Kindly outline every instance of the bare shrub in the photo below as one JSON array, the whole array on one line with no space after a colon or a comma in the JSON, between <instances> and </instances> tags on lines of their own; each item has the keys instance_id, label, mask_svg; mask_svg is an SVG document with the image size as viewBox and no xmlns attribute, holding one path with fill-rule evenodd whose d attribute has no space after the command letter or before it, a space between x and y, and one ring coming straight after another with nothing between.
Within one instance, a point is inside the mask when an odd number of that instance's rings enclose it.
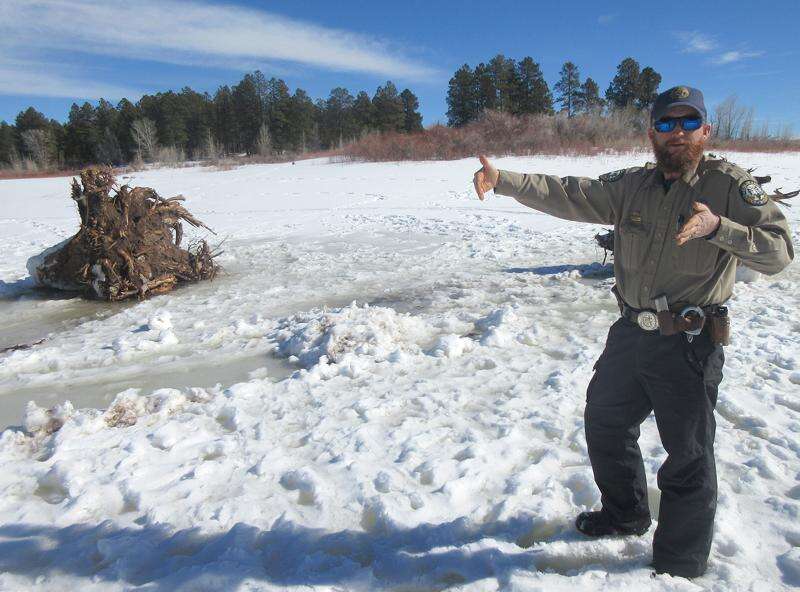
<instances>
[{"instance_id":1,"label":"bare shrub","mask_svg":"<svg viewBox=\"0 0 800 592\"><path fill-rule=\"evenodd\" d=\"M543 115L527 115L519 116L497 111L486 111L480 120L459 128L452 128L436 125L415 134L387 133L369 135L345 147L343 153L350 158L381 161L406 160L431 160L463 158L482 152L500 155L524 155L540 153L553 154L573 153L578 154L589 154L604 150L627 150L647 146L647 141L641 130L647 127L646 117L632 111L616 113L606 117L596 114L582 114L570 118L563 114L553 116Z\"/></svg>"},{"instance_id":2,"label":"bare shrub","mask_svg":"<svg viewBox=\"0 0 800 592\"><path fill-rule=\"evenodd\" d=\"M207 129L201 152L201 158L212 160L217 159L221 156L222 151L218 143L217 143L211 130Z\"/></svg>"},{"instance_id":3,"label":"bare shrub","mask_svg":"<svg viewBox=\"0 0 800 592\"><path fill-rule=\"evenodd\" d=\"M257 140L257 152L259 156L268 156L272 154L272 143L268 125L264 122L259 129Z\"/></svg>"},{"instance_id":4,"label":"bare shrub","mask_svg":"<svg viewBox=\"0 0 800 592\"><path fill-rule=\"evenodd\" d=\"M563 113L552 115L527 115L519 116L497 111L486 111L479 120L458 128L435 125L421 132L411 134L393 133L372 133L344 147L342 154L344 158L371 161L434 160L460 159L482 153L498 155L564 154L587 155L603 152L618 152L651 148L646 133L650 122L648 112L634 108L625 108L605 115L595 112L568 117ZM779 137L760 137L752 133L752 111L745 109L741 120L736 123L739 137L744 128L748 138L712 139L711 147L747 151L771 151L800 150L800 140L791 139L791 132L783 132Z\"/></svg>"},{"instance_id":5,"label":"bare shrub","mask_svg":"<svg viewBox=\"0 0 800 592\"><path fill-rule=\"evenodd\" d=\"M150 118L143 118L133 121L131 128L131 132L138 149L139 157L143 159L148 159L152 157L157 147L157 136L155 123Z\"/></svg>"},{"instance_id":6,"label":"bare shrub","mask_svg":"<svg viewBox=\"0 0 800 592\"><path fill-rule=\"evenodd\" d=\"M49 166L53 149L53 136L50 130L42 129L30 129L24 131L21 135L25 149L30 155L37 168L45 169Z\"/></svg>"},{"instance_id":7,"label":"bare shrub","mask_svg":"<svg viewBox=\"0 0 800 592\"><path fill-rule=\"evenodd\" d=\"M173 146L157 146L152 153L152 160L161 165L173 166L185 163L186 157L184 149Z\"/></svg>"}]
</instances>

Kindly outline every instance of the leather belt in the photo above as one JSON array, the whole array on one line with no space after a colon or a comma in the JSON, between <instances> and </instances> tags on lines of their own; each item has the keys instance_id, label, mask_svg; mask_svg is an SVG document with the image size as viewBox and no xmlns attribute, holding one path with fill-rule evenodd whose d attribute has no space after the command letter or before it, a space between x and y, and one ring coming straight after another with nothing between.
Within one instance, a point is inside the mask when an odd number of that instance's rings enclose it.
<instances>
[{"instance_id":1,"label":"leather belt","mask_svg":"<svg viewBox=\"0 0 800 592\"><path fill-rule=\"evenodd\" d=\"M705 324L705 317L716 315L717 305L709 305L704 307L690 306L685 307L679 312L666 312L658 313L654 310L632 308L622 301L622 316L633 323L637 324L642 329L648 331L660 330L662 335L670 335L682 332L698 335Z\"/></svg>"}]
</instances>

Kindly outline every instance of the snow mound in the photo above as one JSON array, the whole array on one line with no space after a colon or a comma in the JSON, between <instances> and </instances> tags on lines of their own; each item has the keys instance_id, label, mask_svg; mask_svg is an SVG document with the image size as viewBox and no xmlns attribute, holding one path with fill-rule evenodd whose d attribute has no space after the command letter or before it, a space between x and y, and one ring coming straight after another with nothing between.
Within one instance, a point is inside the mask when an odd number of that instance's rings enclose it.
<instances>
[{"instance_id":1,"label":"snow mound","mask_svg":"<svg viewBox=\"0 0 800 592\"><path fill-rule=\"evenodd\" d=\"M148 395L140 395L138 389L128 389L119 393L104 414L105 423L110 427L127 427L137 423L138 418L148 415L156 415L164 417L172 414L181 409L187 402L197 400L194 396L183 393L177 389L162 388ZM202 389L191 389L192 393L202 392Z\"/></svg>"},{"instance_id":2,"label":"snow mound","mask_svg":"<svg viewBox=\"0 0 800 592\"><path fill-rule=\"evenodd\" d=\"M512 304L510 305L505 305L493 311L486 316L478 319L474 323L476 330L482 333L480 340L481 345L493 347L505 347L513 344L524 327L525 321L516 313L517 305Z\"/></svg>"},{"instance_id":3,"label":"snow mound","mask_svg":"<svg viewBox=\"0 0 800 592\"><path fill-rule=\"evenodd\" d=\"M51 434L59 430L74 412L73 404L68 400L49 409L45 409L36 405L34 401L28 401L22 421L22 426L26 432L34 436Z\"/></svg>"},{"instance_id":4,"label":"snow mound","mask_svg":"<svg viewBox=\"0 0 800 592\"><path fill-rule=\"evenodd\" d=\"M303 367L309 368L319 363L340 363L349 355L373 357L376 361L386 360L397 351L412 353L420 353L419 342L427 337L428 331L423 321L408 314L398 313L391 308L362 306L353 301L350 306L330 310L316 309L289 317L279 324L271 337L277 342L277 354L284 357L295 356Z\"/></svg>"},{"instance_id":5,"label":"snow mound","mask_svg":"<svg viewBox=\"0 0 800 592\"><path fill-rule=\"evenodd\" d=\"M460 356L473 350L475 346L475 342L471 339L453 334L440 336L432 349L429 353L436 357L455 358Z\"/></svg>"}]
</instances>

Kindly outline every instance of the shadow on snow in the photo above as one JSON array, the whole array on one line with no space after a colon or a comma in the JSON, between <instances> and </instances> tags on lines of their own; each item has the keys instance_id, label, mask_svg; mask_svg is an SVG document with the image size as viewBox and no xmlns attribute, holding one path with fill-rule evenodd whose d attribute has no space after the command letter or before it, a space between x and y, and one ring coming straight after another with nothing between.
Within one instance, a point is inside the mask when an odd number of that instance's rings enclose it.
<instances>
[{"instance_id":1,"label":"shadow on snow","mask_svg":"<svg viewBox=\"0 0 800 592\"><path fill-rule=\"evenodd\" d=\"M151 525L119 529L110 520L97 525L79 524L62 528L14 523L0 527L0 571L31 578L70 575L165 590L181 585L212 585L217 589L230 589L244 580L268 582L280 586L341 584L367 580L372 588L442 589L487 578L496 578L503 587L514 571L547 572L573 575L593 565L605 572L625 572L645 566L647 559L638 552L621 553L580 537L571 527L571 522L544 525L540 519L529 516L471 527L465 518L437 525L423 524L410 529L378 528L371 532L345 530L333 533L301 526L280 518L266 531L240 522L222 534L202 534L198 528L173 531L167 526ZM481 539L504 540L528 547L515 552L480 545ZM536 537L537 527L543 536Z\"/></svg>"}]
</instances>

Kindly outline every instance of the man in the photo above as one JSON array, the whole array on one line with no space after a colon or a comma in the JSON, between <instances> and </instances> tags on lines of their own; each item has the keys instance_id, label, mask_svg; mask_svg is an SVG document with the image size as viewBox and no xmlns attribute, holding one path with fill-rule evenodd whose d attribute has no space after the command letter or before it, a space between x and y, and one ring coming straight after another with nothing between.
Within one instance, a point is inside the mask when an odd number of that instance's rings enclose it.
<instances>
[{"instance_id":1,"label":"man","mask_svg":"<svg viewBox=\"0 0 800 592\"><path fill-rule=\"evenodd\" d=\"M713 414L722 373L727 308L721 306L732 294L737 261L765 274L776 274L794 258L786 219L748 172L722 159L704 155L703 149L711 133L701 91L680 85L660 94L652 107L649 135L657 163L611 172L594 179L498 171L481 155L482 168L475 173L474 184L480 200L488 190L513 197L524 205L569 220L614 225L616 291L622 316L611 328L587 390L585 429L590 461L601 496L602 510L579 514L576 529L589 536L642 535L651 525L644 468L638 444L639 425L654 411L661 441L668 455L657 476L661 495L658 523L653 542L653 566L657 572L692 578L704 574L711 545L717 488L713 447L715 424Z\"/></svg>"}]
</instances>

